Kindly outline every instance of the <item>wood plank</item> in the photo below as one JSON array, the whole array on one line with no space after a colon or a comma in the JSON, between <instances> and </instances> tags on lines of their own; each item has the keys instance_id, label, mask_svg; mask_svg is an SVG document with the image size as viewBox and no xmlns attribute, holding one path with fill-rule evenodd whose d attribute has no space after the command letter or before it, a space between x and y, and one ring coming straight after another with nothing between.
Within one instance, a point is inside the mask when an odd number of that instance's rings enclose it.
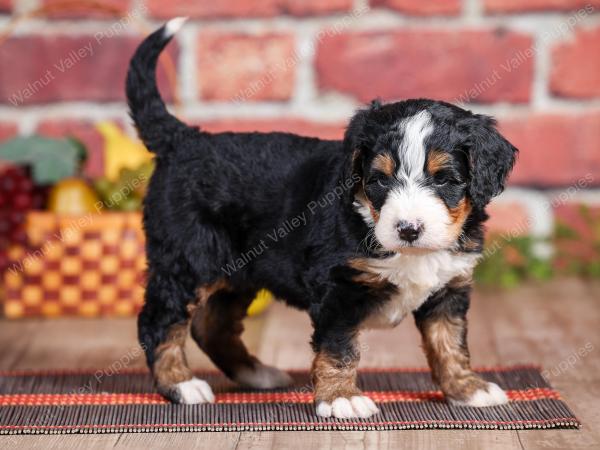
<instances>
[{"instance_id":1,"label":"wood plank","mask_svg":"<svg viewBox=\"0 0 600 450\"><path fill-rule=\"evenodd\" d=\"M402 431L312 431L278 432L243 433L237 448L258 450L277 449L303 450L327 448L338 449L372 448L393 450L401 448L413 448L437 450L441 448L451 450L466 450L495 449L502 450L521 449L517 434L512 432L493 432L478 430L473 431L455 430L436 430L432 431L404 430Z\"/></svg>"},{"instance_id":2,"label":"wood plank","mask_svg":"<svg viewBox=\"0 0 600 450\"><path fill-rule=\"evenodd\" d=\"M498 350L503 364L528 362L541 364L548 374L551 381L559 380L598 380L600 376L600 334L597 327L600 322L600 296L591 296L584 287L583 283L567 280L561 283L555 282L538 286L527 286L517 291L504 292L494 296L490 295L485 298L495 318L489 324L496 337Z\"/></svg>"},{"instance_id":3,"label":"wood plank","mask_svg":"<svg viewBox=\"0 0 600 450\"><path fill-rule=\"evenodd\" d=\"M128 367L143 367L144 363L139 346L136 341L135 319L73 319L61 318L50 320L21 320L16 322L6 321L2 324L1 341L12 347L18 339L13 338L13 333L5 333L5 329L20 327L28 345L20 354L10 368L21 369L87 368L109 367L117 362L129 358ZM32 333L29 339L26 333Z\"/></svg>"},{"instance_id":4,"label":"wood plank","mask_svg":"<svg viewBox=\"0 0 600 450\"><path fill-rule=\"evenodd\" d=\"M113 448L119 440L119 434L99 434L95 435L33 435L11 436L0 436L0 448L7 449L23 449L34 450L38 449L43 450L58 450L81 449L100 450Z\"/></svg>"},{"instance_id":5,"label":"wood plank","mask_svg":"<svg viewBox=\"0 0 600 450\"><path fill-rule=\"evenodd\" d=\"M2 345L2 350L0 353L0 368L6 369L12 369L17 367L22 357L33 344L38 335L39 329L39 320L13 321L2 320L0 332L0 345Z\"/></svg>"},{"instance_id":6,"label":"wood plank","mask_svg":"<svg viewBox=\"0 0 600 450\"><path fill-rule=\"evenodd\" d=\"M137 340L136 322L135 318L117 319L96 319L61 318L50 320L37 320L1 321L0 343L9 351L0 352L0 367L5 370L10 369L41 369L78 368L145 367L145 361ZM264 317L248 320L244 337L250 348L256 350L260 344ZM185 346L191 366L195 368L215 368L189 337Z\"/></svg>"},{"instance_id":7,"label":"wood plank","mask_svg":"<svg viewBox=\"0 0 600 450\"><path fill-rule=\"evenodd\" d=\"M148 449L152 450L159 449L183 449L187 450L200 449L226 449L245 448L238 446L242 434L247 433L233 432L212 432L200 433L188 432L186 433L140 433L122 434L114 447L118 449Z\"/></svg>"}]
</instances>

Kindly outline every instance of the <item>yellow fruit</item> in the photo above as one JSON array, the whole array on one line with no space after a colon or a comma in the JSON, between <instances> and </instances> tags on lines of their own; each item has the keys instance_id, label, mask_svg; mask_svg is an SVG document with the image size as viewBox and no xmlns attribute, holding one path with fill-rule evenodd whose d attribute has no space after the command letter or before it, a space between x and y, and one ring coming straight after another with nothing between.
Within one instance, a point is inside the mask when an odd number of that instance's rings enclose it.
<instances>
[{"instance_id":1,"label":"yellow fruit","mask_svg":"<svg viewBox=\"0 0 600 450\"><path fill-rule=\"evenodd\" d=\"M263 312L273 301L273 297L272 293L267 290L263 289L258 292L256 296L248 308L247 311L248 316L252 316L257 315Z\"/></svg>"},{"instance_id":2,"label":"yellow fruit","mask_svg":"<svg viewBox=\"0 0 600 450\"><path fill-rule=\"evenodd\" d=\"M152 160L153 156L145 147L142 143L129 137L122 132L120 128L113 123L109 122L101 122L95 126L104 139L104 155L105 177L114 182L118 180L122 169L136 169Z\"/></svg>"},{"instance_id":3,"label":"yellow fruit","mask_svg":"<svg viewBox=\"0 0 600 450\"><path fill-rule=\"evenodd\" d=\"M52 212L59 214L70 215L82 215L91 212L97 212L96 205L99 199L92 188L83 180L78 178L67 178L62 180L54 186L50 192L48 202L48 209Z\"/></svg>"}]
</instances>

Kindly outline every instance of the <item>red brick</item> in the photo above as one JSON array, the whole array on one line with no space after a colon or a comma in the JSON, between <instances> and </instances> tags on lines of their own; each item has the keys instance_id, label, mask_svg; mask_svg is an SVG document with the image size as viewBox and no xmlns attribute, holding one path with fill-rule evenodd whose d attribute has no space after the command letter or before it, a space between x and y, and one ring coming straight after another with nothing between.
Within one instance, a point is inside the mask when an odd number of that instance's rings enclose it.
<instances>
[{"instance_id":1,"label":"red brick","mask_svg":"<svg viewBox=\"0 0 600 450\"><path fill-rule=\"evenodd\" d=\"M373 0L372 5L376 7L385 7L410 15L422 16L435 15L457 15L461 9L461 4L460 0L433 0L429 1L415 0Z\"/></svg>"},{"instance_id":2,"label":"red brick","mask_svg":"<svg viewBox=\"0 0 600 450\"><path fill-rule=\"evenodd\" d=\"M92 177L98 177L104 175L103 160L104 162L103 154L104 142L102 137L96 129L93 122L82 120L46 120L38 126L37 133L45 136L54 137L73 137L81 141L86 147L88 151L88 157L85 168L85 173Z\"/></svg>"},{"instance_id":3,"label":"red brick","mask_svg":"<svg viewBox=\"0 0 600 450\"><path fill-rule=\"evenodd\" d=\"M589 7L600 6L600 1L596 0L485 0L484 7L485 11L491 13L510 13L523 12L546 11L566 11L584 8L589 5Z\"/></svg>"},{"instance_id":4,"label":"red brick","mask_svg":"<svg viewBox=\"0 0 600 450\"><path fill-rule=\"evenodd\" d=\"M48 12L45 16L51 18L113 18L126 16L132 5L132 0L105 0L93 4L84 2L76 3L71 3L66 6L60 6L65 4L64 0L42 0L42 6L48 8Z\"/></svg>"},{"instance_id":5,"label":"red brick","mask_svg":"<svg viewBox=\"0 0 600 450\"><path fill-rule=\"evenodd\" d=\"M199 93L203 99L229 101L287 100L291 97L293 91L297 60L294 50L294 39L292 35L275 33L259 35L227 34L216 32L205 32L200 36L198 44L198 59L200 75Z\"/></svg>"},{"instance_id":6,"label":"red brick","mask_svg":"<svg viewBox=\"0 0 600 450\"><path fill-rule=\"evenodd\" d=\"M0 0L0 12L11 12L12 10L12 0Z\"/></svg>"},{"instance_id":7,"label":"red brick","mask_svg":"<svg viewBox=\"0 0 600 450\"><path fill-rule=\"evenodd\" d=\"M502 234L508 237L517 236L526 234L530 228L530 218L524 206L518 203L508 203L492 202L487 209L490 218L486 224L486 229L493 234Z\"/></svg>"},{"instance_id":8,"label":"red brick","mask_svg":"<svg viewBox=\"0 0 600 450\"><path fill-rule=\"evenodd\" d=\"M132 37L105 37L99 43L94 36L82 37L52 36L29 36L12 38L0 45L0 66L11 70L0 70L0 102L16 105L81 100L106 101L124 100L124 82L129 60L141 39ZM163 70L159 70L159 83L166 98L170 98L168 86ZM72 57L80 51L82 56ZM176 53L171 46L170 54ZM26 97L28 91L33 94ZM74 63L70 66L66 61Z\"/></svg>"},{"instance_id":9,"label":"red brick","mask_svg":"<svg viewBox=\"0 0 600 450\"><path fill-rule=\"evenodd\" d=\"M525 102L529 101L533 67L532 37L516 33L466 30L460 31L407 31L342 34L326 37L319 46L316 61L319 85L322 90L333 90L352 95L362 101L368 101L378 96L384 99L396 99L420 97L429 97L453 101L490 102L498 101L515 102Z\"/></svg>"},{"instance_id":10,"label":"red brick","mask_svg":"<svg viewBox=\"0 0 600 450\"><path fill-rule=\"evenodd\" d=\"M352 10L352 0L262 0L249 1L231 0L208 1L172 0L171 1L157 0L147 0L148 8L152 16L163 19L169 19L173 17L182 15L197 18L235 18L258 17L272 17L285 14L300 16L319 15Z\"/></svg>"},{"instance_id":11,"label":"red brick","mask_svg":"<svg viewBox=\"0 0 600 450\"><path fill-rule=\"evenodd\" d=\"M16 124L2 123L0 123L0 142L4 141L15 136L17 133L17 128Z\"/></svg>"},{"instance_id":12,"label":"red brick","mask_svg":"<svg viewBox=\"0 0 600 450\"><path fill-rule=\"evenodd\" d=\"M553 69L551 75L550 87L552 92L558 96L581 98L600 96L600 27L592 30L577 30L574 41L563 43L554 48L552 55L553 59Z\"/></svg>"},{"instance_id":13,"label":"red brick","mask_svg":"<svg viewBox=\"0 0 600 450\"><path fill-rule=\"evenodd\" d=\"M520 149L520 154L510 179L512 184L529 185L544 187L573 185L579 182L589 185L600 185L600 112L581 115L562 116L558 115L538 115L500 121L500 130L507 139Z\"/></svg>"},{"instance_id":14,"label":"red brick","mask_svg":"<svg viewBox=\"0 0 600 450\"><path fill-rule=\"evenodd\" d=\"M203 130L211 132L225 132L229 131L242 132L251 132L255 131L262 132L281 131L325 139L342 139L346 125L345 123L335 124L325 124L307 121L302 119L290 118L285 119L266 119L246 120L242 119L224 120L219 120L204 122L198 124Z\"/></svg>"},{"instance_id":15,"label":"red brick","mask_svg":"<svg viewBox=\"0 0 600 450\"><path fill-rule=\"evenodd\" d=\"M348 12L352 10L353 4L353 0L329 0L325 1L321 0L279 0L279 14L287 14L297 16L324 15L339 12Z\"/></svg>"}]
</instances>

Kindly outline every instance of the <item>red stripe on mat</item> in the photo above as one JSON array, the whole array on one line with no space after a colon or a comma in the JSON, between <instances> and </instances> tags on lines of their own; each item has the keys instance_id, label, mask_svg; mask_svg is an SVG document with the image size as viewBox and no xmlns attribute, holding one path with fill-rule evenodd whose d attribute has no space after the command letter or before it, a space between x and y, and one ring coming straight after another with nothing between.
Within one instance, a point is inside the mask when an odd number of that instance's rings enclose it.
<instances>
[{"instance_id":1,"label":"red stripe on mat","mask_svg":"<svg viewBox=\"0 0 600 450\"><path fill-rule=\"evenodd\" d=\"M168 403L160 394L148 393L131 394L127 393L107 393L105 394L18 394L0 395L0 406L31 406L54 405L117 405L140 404L163 404ZM216 394L216 403L231 403L235 404L260 403L312 403L314 398L312 393L298 392L239 392ZM409 391L373 391L364 393L378 403L395 402L440 401L444 398L440 391L423 391L419 392ZM552 389L544 388L537 388L525 390L510 390L506 392L511 401L529 401L543 399L560 399L558 392Z\"/></svg>"}]
</instances>

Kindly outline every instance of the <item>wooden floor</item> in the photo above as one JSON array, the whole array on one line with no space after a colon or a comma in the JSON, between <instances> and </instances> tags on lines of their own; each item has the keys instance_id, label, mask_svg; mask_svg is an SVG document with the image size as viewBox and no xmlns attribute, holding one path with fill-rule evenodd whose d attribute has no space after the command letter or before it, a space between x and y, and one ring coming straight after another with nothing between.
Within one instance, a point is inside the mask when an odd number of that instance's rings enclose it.
<instances>
[{"instance_id":1,"label":"wooden floor","mask_svg":"<svg viewBox=\"0 0 600 450\"><path fill-rule=\"evenodd\" d=\"M527 286L508 292L477 292L470 313L469 339L474 366L522 363L539 363L549 372L548 377L583 423L582 430L530 431L462 431L303 432L187 433L85 435L77 436L0 436L0 448L68 449L73 448L212 448L283 448L290 449L335 448L504 449L599 449L600 443L600 283L589 284L569 280L537 286ZM0 321L0 369L101 368L138 354L134 319L100 320L61 319L53 320ZM282 368L309 368L312 353L308 344L310 326L305 314L277 305L262 316L247 321L245 339L252 351L264 361ZM419 338L412 321L408 319L394 330L366 332L360 339L363 346L361 365L383 367L397 366L410 367L427 365L419 347ZM195 369L212 366L192 343L188 341L188 356ZM143 366L142 358L137 358L131 366Z\"/></svg>"}]
</instances>

